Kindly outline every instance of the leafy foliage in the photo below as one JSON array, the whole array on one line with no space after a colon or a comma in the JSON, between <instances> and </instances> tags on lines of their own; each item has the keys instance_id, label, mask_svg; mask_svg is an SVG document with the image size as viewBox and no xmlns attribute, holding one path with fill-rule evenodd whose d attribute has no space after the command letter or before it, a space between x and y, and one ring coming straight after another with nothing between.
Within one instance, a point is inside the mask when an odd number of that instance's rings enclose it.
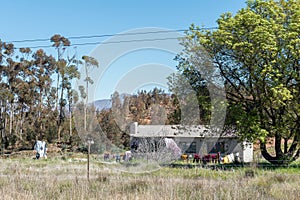
<instances>
[{"instance_id":1,"label":"leafy foliage","mask_svg":"<svg viewBox=\"0 0 300 200\"><path fill-rule=\"evenodd\" d=\"M300 79L299 75L300 67L300 37L300 5L299 0L278 1L270 0L266 1L260 0L256 0L247 2L247 7L242 9L234 16L230 13L223 14L218 20L219 28L215 31L202 31L199 27L191 26L182 43L186 51L191 56L196 51L203 48L208 52L213 59L215 67L218 69L224 79L229 105L227 116L227 123L235 127L239 130L241 138L252 141L259 140L262 154L266 159L275 164L289 163L299 157L300 149L299 120L300 96ZM270 155L266 148L266 139L269 137L275 137L275 156ZM288 140L293 140L292 144L288 146ZM284 145L282 149L282 140Z\"/></svg>"}]
</instances>

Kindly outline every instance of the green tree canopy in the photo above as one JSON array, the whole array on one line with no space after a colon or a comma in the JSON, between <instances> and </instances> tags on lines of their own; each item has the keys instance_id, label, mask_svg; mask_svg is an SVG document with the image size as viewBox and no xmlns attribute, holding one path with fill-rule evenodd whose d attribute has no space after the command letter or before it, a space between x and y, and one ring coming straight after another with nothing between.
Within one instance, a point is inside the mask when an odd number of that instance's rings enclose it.
<instances>
[{"instance_id":1,"label":"green tree canopy","mask_svg":"<svg viewBox=\"0 0 300 200\"><path fill-rule=\"evenodd\" d=\"M215 66L224 79L227 99L229 103L227 117L227 122L237 129L242 139L253 141L259 140L262 154L270 162L276 164L290 163L299 157L300 149L300 114L300 9L300 0L286 0L273 1L254 0L247 2L247 7L240 10L234 17L231 13L222 14L218 20L218 29L213 31L206 31L192 25L181 43L185 48L184 52L191 66L196 67L195 56L203 47L212 58ZM266 138L275 138L275 153L270 153L266 147ZM288 141L292 141L289 145Z\"/></svg>"}]
</instances>

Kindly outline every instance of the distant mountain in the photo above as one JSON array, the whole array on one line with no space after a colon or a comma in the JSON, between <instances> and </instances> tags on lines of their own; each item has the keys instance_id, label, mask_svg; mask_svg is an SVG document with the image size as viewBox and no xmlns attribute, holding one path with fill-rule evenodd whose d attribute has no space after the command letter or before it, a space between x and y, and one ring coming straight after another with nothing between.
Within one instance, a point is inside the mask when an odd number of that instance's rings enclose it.
<instances>
[{"instance_id":1,"label":"distant mountain","mask_svg":"<svg viewBox=\"0 0 300 200\"><path fill-rule=\"evenodd\" d=\"M103 110L107 110L111 108L112 106L112 100L110 99L100 99L102 100L97 100L93 102L93 103L96 108L96 110L100 111ZM127 96L132 96L132 95L124 93L121 93L123 94L119 94L121 95L119 96L122 103L123 103L124 98Z\"/></svg>"},{"instance_id":2,"label":"distant mountain","mask_svg":"<svg viewBox=\"0 0 300 200\"><path fill-rule=\"evenodd\" d=\"M103 110L107 110L111 108L112 106L112 101L109 99L100 99L102 100L98 100L94 101L94 105L96 109L96 110L100 111Z\"/></svg>"}]
</instances>

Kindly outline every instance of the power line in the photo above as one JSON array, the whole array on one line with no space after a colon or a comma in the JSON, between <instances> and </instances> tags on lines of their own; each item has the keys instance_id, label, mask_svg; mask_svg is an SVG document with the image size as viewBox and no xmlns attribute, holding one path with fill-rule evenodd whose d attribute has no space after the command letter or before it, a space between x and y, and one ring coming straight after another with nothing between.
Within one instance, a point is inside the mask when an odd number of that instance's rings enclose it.
<instances>
[{"instance_id":1,"label":"power line","mask_svg":"<svg viewBox=\"0 0 300 200\"><path fill-rule=\"evenodd\" d=\"M95 45L102 44L100 45L113 44L127 43L136 42L144 42L157 41L170 40L181 39L177 37L171 37L169 38L149 38L143 39L125 40L116 41L104 42L93 42L77 43L69 45L71 46L82 46ZM31 49L42 48L47 48L54 47L51 45L41 45L39 46L35 46L27 47ZM21 47L13 47L16 49L23 48Z\"/></svg>"},{"instance_id":2,"label":"power line","mask_svg":"<svg viewBox=\"0 0 300 200\"><path fill-rule=\"evenodd\" d=\"M178 32L182 32L186 30L167 30L165 31L154 31L146 32L132 33L128 33L112 34L94 35L76 36L71 36L66 38L70 40L73 39L84 39L101 38L106 37L119 36L136 35L143 35L148 34L163 33ZM10 41L7 43L16 43L31 42L35 42L50 41L49 37L48 39L44 38L45 39L30 39L20 40Z\"/></svg>"},{"instance_id":3,"label":"power line","mask_svg":"<svg viewBox=\"0 0 300 200\"><path fill-rule=\"evenodd\" d=\"M75 36L65 37L70 40L73 39L84 39L99 38L117 36L136 35L154 34L159 33L165 33L178 32L182 32L190 30L191 29L180 29L176 30L171 30L153 31L144 32L130 33L123 33L111 34L95 35L91 35ZM37 39L31 39L17 40L7 41L7 43L16 43L33 42L39 42L50 41L50 39L48 38L39 38ZM217 29L217 27L207 27L209 28L204 28L192 29L195 30L210 30Z\"/></svg>"}]
</instances>

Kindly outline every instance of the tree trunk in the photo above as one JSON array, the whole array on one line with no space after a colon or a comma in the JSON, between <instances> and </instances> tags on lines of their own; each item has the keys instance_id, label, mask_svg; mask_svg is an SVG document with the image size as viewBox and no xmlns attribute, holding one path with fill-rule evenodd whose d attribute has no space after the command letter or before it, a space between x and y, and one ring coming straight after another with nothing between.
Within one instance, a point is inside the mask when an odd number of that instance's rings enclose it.
<instances>
[{"instance_id":1,"label":"tree trunk","mask_svg":"<svg viewBox=\"0 0 300 200\"><path fill-rule=\"evenodd\" d=\"M58 141L60 141L61 137L61 124L63 123L65 115L64 114L63 96L64 88L63 82L64 78L64 76L60 77L62 78L62 84L60 97L59 102L59 112L58 127Z\"/></svg>"},{"instance_id":2,"label":"tree trunk","mask_svg":"<svg viewBox=\"0 0 300 200\"><path fill-rule=\"evenodd\" d=\"M5 128L4 121L4 117L3 113L4 113L3 101L0 101L0 124L1 122L0 127L1 139L0 143L1 141L1 145L3 143L4 133L4 126Z\"/></svg>"},{"instance_id":3,"label":"tree trunk","mask_svg":"<svg viewBox=\"0 0 300 200\"><path fill-rule=\"evenodd\" d=\"M10 107L10 114L9 119L10 117L9 124L9 134L11 137L12 134L13 126L13 122L14 118L13 115L14 111L13 113L14 107L13 106L13 102L11 102Z\"/></svg>"},{"instance_id":4,"label":"tree trunk","mask_svg":"<svg viewBox=\"0 0 300 200\"><path fill-rule=\"evenodd\" d=\"M87 78L86 83L86 99L84 109L84 129L86 132L87 128L87 114L88 98L89 93L88 90L89 90L88 85L89 87L88 83L89 79L88 81L88 74L87 65L86 68L86 78L87 76L86 80Z\"/></svg>"},{"instance_id":5,"label":"tree trunk","mask_svg":"<svg viewBox=\"0 0 300 200\"><path fill-rule=\"evenodd\" d=\"M70 113L69 120L69 135L72 136L72 112L70 107L69 112Z\"/></svg>"},{"instance_id":6,"label":"tree trunk","mask_svg":"<svg viewBox=\"0 0 300 200\"><path fill-rule=\"evenodd\" d=\"M57 136L58 142L60 142L61 136L61 126L59 124L58 129L58 135Z\"/></svg>"},{"instance_id":7,"label":"tree trunk","mask_svg":"<svg viewBox=\"0 0 300 200\"><path fill-rule=\"evenodd\" d=\"M288 138L284 138L284 154L287 154L288 152Z\"/></svg>"},{"instance_id":8,"label":"tree trunk","mask_svg":"<svg viewBox=\"0 0 300 200\"><path fill-rule=\"evenodd\" d=\"M8 145L7 144L7 129L6 131L7 125L8 117L6 114L4 117L4 123L3 121L4 126L3 127L3 131L2 135L3 133L2 137L4 146L5 149ZM5 105L4 113L7 113L7 108Z\"/></svg>"},{"instance_id":9,"label":"tree trunk","mask_svg":"<svg viewBox=\"0 0 300 200\"><path fill-rule=\"evenodd\" d=\"M300 150L299 146L298 148L299 141L299 137L295 136L294 139L294 140L289 150L287 150L288 148L288 139L285 139L284 142L284 152L282 152L281 143L281 138L277 133L275 136L275 151L276 155L275 156L271 156L266 147L266 144L262 142L260 144L260 148L262 156L269 162L272 164L277 165L286 165L291 163L297 159L299 158Z\"/></svg>"},{"instance_id":10,"label":"tree trunk","mask_svg":"<svg viewBox=\"0 0 300 200\"><path fill-rule=\"evenodd\" d=\"M87 128L87 106L85 102L84 107L84 129L86 132Z\"/></svg>"},{"instance_id":11,"label":"tree trunk","mask_svg":"<svg viewBox=\"0 0 300 200\"><path fill-rule=\"evenodd\" d=\"M278 159L282 159L283 157L283 153L281 148L281 144L282 138L279 134L275 134L275 146L276 158Z\"/></svg>"},{"instance_id":12,"label":"tree trunk","mask_svg":"<svg viewBox=\"0 0 300 200\"><path fill-rule=\"evenodd\" d=\"M20 124L20 138L22 141L23 133L23 127L24 117L24 113L22 109Z\"/></svg>"}]
</instances>

